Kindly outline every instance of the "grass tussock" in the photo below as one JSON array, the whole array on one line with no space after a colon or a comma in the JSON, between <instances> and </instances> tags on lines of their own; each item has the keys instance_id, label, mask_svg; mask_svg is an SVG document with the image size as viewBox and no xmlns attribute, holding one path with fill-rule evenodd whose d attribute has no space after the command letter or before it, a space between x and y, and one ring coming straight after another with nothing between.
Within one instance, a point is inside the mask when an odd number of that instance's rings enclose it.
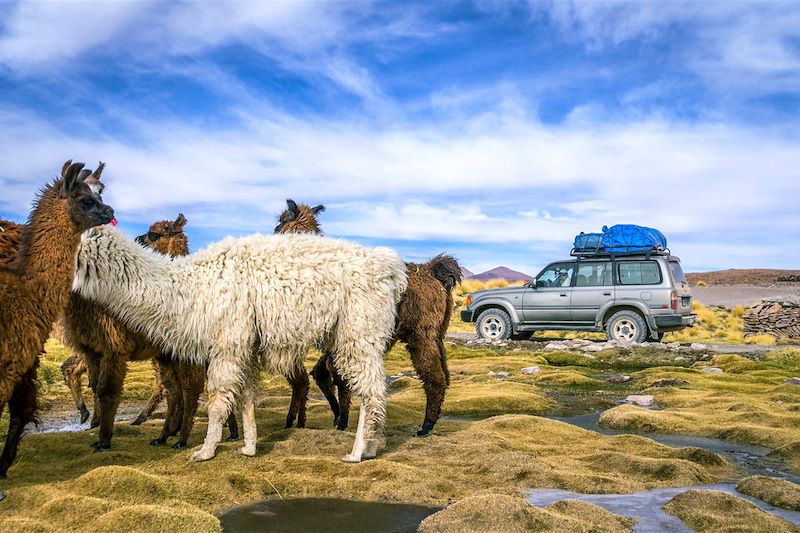
<instances>
[{"instance_id":1,"label":"grass tussock","mask_svg":"<svg viewBox=\"0 0 800 533\"><path fill-rule=\"evenodd\" d=\"M737 491L759 499L768 503L774 506L793 511L800 511L800 486L787 480L774 478L763 476L750 476L740 481L737 486Z\"/></svg>"},{"instance_id":2,"label":"grass tussock","mask_svg":"<svg viewBox=\"0 0 800 533\"><path fill-rule=\"evenodd\" d=\"M691 490L678 495L663 507L666 512L679 518L694 531L701 533L707 532L720 533L724 532L737 533L760 533L768 531L775 533L797 533L797 527L787 521L766 513L750 502L722 492L706 490Z\"/></svg>"},{"instance_id":3,"label":"grass tussock","mask_svg":"<svg viewBox=\"0 0 800 533\"><path fill-rule=\"evenodd\" d=\"M628 518L616 515L596 505L572 500L562 501L543 508L527 504L520 498L499 494L486 494L466 498L427 518L420 524L419 533L461 533L493 531L501 531L509 533L521 532L587 532L602 531L611 533L630 531L634 521Z\"/></svg>"}]
</instances>

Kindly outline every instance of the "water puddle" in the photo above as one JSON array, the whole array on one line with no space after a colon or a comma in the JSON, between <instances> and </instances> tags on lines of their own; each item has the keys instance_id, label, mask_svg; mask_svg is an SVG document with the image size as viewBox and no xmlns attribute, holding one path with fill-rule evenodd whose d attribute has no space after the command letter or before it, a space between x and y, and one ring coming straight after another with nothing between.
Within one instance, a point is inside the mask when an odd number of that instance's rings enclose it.
<instances>
[{"instance_id":1,"label":"water puddle","mask_svg":"<svg viewBox=\"0 0 800 533\"><path fill-rule=\"evenodd\" d=\"M564 490L538 489L531 490L526 502L542 507L567 499L573 499L595 504L613 513L633 518L638 521L632 530L637 533L682 533L691 531L681 520L664 512L661 507L679 494L691 490L714 490L724 492L750 501L763 510L800 526L800 512L790 511L774 507L762 501L737 492L733 483L718 483L716 484L658 489L631 494L580 494Z\"/></svg>"},{"instance_id":2,"label":"water puddle","mask_svg":"<svg viewBox=\"0 0 800 533\"><path fill-rule=\"evenodd\" d=\"M274 532L290 532L301 531L311 533L315 532L328 533L357 531L363 533L414 533L424 518L440 510L439 507L416 505L358 501L328 498L298 498L282 500L268 500L236 506L225 511L218 515L224 532L240 533L269 531Z\"/></svg>"}]
</instances>

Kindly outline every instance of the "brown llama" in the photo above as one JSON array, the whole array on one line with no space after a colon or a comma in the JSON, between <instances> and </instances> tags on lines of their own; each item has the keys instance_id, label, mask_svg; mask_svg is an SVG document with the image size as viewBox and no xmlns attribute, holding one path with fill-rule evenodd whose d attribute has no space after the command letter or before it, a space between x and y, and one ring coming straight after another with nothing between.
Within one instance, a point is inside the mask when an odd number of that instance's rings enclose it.
<instances>
[{"instance_id":1,"label":"brown llama","mask_svg":"<svg viewBox=\"0 0 800 533\"><path fill-rule=\"evenodd\" d=\"M6 441L0 460L0 478L4 478L17 453L19 442L26 424L35 420L37 401L36 380L39 357L55 321L69 299L75 266L75 259L82 232L92 227L108 223L113 219L113 209L105 204L83 181L92 173L81 164L68 162L63 168L61 176L40 191L26 226L22 231L17 254L10 264L0 267L0 408L9 404L10 420Z\"/></svg>"},{"instance_id":2,"label":"brown llama","mask_svg":"<svg viewBox=\"0 0 800 533\"><path fill-rule=\"evenodd\" d=\"M149 342L144 336L128 328L98 305L73 293L64 312L64 343L85 358L91 386L95 396L95 414L90 427L100 427L99 440L91 445L97 451L110 450L114 419L119 405L128 361L155 359L158 370L158 380L167 390L168 408L161 435L151 441L152 446L164 444L170 436L180 432L180 439L172 448L180 449L186 447L191 432L199 398L205 387L205 367L174 361L158 347ZM160 221L151 225L147 233L136 238L137 242L160 253L174 257L188 254L188 240L183 231L186 221L182 213L175 221ZM232 439L238 438L238 427L234 419L229 425ZM160 392L157 388L153 395L157 396Z\"/></svg>"},{"instance_id":3,"label":"brown llama","mask_svg":"<svg viewBox=\"0 0 800 533\"><path fill-rule=\"evenodd\" d=\"M444 340L453 307L452 290L462 280L461 268L453 257L446 255L438 255L424 264L407 263L408 287L397 307L398 322L389 349L399 340L405 343L415 370L422 382L426 397L426 410L424 420L416 436L427 436L439 418L450 376L448 371ZM334 424L341 430L347 429L351 394L344 381L333 366L330 353L324 352L312 371L312 375L329 403L334 415ZM287 209L281 214L274 233L322 233L316 216L326 208L321 205L312 208L287 199ZM292 410L297 402L304 407L308 391L294 390L288 419L292 418ZM338 392L338 402L334 391L334 386ZM300 398L295 402L295 395Z\"/></svg>"}]
</instances>

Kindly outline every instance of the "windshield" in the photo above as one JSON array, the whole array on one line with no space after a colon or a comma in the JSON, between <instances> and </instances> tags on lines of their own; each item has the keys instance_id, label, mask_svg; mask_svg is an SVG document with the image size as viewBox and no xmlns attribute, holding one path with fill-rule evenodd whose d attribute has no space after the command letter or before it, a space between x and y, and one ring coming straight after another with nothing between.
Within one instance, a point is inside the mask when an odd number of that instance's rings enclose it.
<instances>
[{"instance_id":1,"label":"windshield","mask_svg":"<svg viewBox=\"0 0 800 533\"><path fill-rule=\"evenodd\" d=\"M675 261L669 261L670 269L672 277L675 283L687 283L684 273L679 262Z\"/></svg>"}]
</instances>

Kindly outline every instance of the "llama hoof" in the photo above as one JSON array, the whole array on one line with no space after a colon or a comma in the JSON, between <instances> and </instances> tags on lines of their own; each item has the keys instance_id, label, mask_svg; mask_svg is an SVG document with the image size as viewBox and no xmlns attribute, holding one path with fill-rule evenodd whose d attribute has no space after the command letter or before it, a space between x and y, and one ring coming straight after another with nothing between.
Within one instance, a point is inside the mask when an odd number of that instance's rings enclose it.
<instances>
[{"instance_id":1,"label":"llama hoof","mask_svg":"<svg viewBox=\"0 0 800 533\"><path fill-rule=\"evenodd\" d=\"M340 459L344 462L349 463L357 463L361 462L361 458L358 456L353 454L349 454L344 456Z\"/></svg>"},{"instance_id":2,"label":"llama hoof","mask_svg":"<svg viewBox=\"0 0 800 533\"><path fill-rule=\"evenodd\" d=\"M164 439L157 438L152 440L151 440L149 444L152 446L160 446L166 443L166 440Z\"/></svg>"},{"instance_id":3,"label":"llama hoof","mask_svg":"<svg viewBox=\"0 0 800 533\"><path fill-rule=\"evenodd\" d=\"M6 493L2 491L0 491L0 501L4 500L6 497Z\"/></svg>"},{"instance_id":4,"label":"llama hoof","mask_svg":"<svg viewBox=\"0 0 800 533\"><path fill-rule=\"evenodd\" d=\"M146 422L146 417L141 415L139 415L131 424L132 426L136 426L141 425L145 420Z\"/></svg>"},{"instance_id":5,"label":"llama hoof","mask_svg":"<svg viewBox=\"0 0 800 533\"><path fill-rule=\"evenodd\" d=\"M251 457L255 456L256 452L256 450L255 446L249 447L251 446L243 446L237 449L238 454L239 453L246 456Z\"/></svg>"},{"instance_id":6,"label":"llama hoof","mask_svg":"<svg viewBox=\"0 0 800 533\"><path fill-rule=\"evenodd\" d=\"M94 453L98 453L111 450L111 446L107 446L107 447L99 445L99 443L94 443L96 444L91 447L93 447Z\"/></svg>"},{"instance_id":7,"label":"llama hoof","mask_svg":"<svg viewBox=\"0 0 800 533\"><path fill-rule=\"evenodd\" d=\"M200 462L208 460L214 458L214 452L207 452L201 449L192 453L189 460L196 462Z\"/></svg>"},{"instance_id":8,"label":"llama hoof","mask_svg":"<svg viewBox=\"0 0 800 533\"><path fill-rule=\"evenodd\" d=\"M171 448L173 449L180 450L184 449L188 447L187 443L179 441L174 444L173 444Z\"/></svg>"},{"instance_id":9,"label":"llama hoof","mask_svg":"<svg viewBox=\"0 0 800 533\"><path fill-rule=\"evenodd\" d=\"M80 423L83 424L89 419L90 415L90 414L88 410L85 406L81 409Z\"/></svg>"},{"instance_id":10,"label":"llama hoof","mask_svg":"<svg viewBox=\"0 0 800 533\"><path fill-rule=\"evenodd\" d=\"M236 435L232 434L226 438L227 443L228 442L232 442L237 441L239 440L239 436L237 433Z\"/></svg>"},{"instance_id":11,"label":"llama hoof","mask_svg":"<svg viewBox=\"0 0 800 533\"><path fill-rule=\"evenodd\" d=\"M424 421L420 428L416 433L416 437L427 437L434 426L434 423L428 421Z\"/></svg>"}]
</instances>

